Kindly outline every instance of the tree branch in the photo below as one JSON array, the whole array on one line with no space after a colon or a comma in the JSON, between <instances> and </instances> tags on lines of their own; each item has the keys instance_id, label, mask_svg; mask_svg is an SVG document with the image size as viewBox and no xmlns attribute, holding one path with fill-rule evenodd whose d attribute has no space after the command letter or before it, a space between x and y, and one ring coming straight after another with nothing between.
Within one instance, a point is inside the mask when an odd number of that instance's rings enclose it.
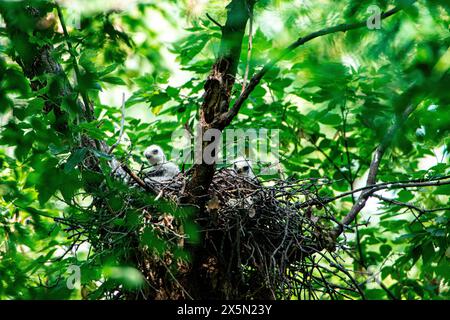
<instances>
[{"instance_id":1,"label":"tree branch","mask_svg":"<svg viewBox=\"0 0 450 320\"><path fill-rule=\"evenodd\" d=\"M238 114L241 107L246 100L259 83L266 73L272 69L276 64L278 62L289 53L300 46L316 38L330 34L358 29L366 26L366 21L360 21L360 22L348 24L341 24L314 32L304 37L301 37L294 42L289 46L276 58L264 65L262 69L251 78L249 84L237 99L231 109L220 117L215 125L220 127L224 127L228 126L236 115ZM402 10L404 6L400 7L400 6L392 9L380 15L380 19L383 20L397 13ZM409 5L415 4L416 0L410 0Z\"/></svg>"},{"instance_id":2,"label":"tree branch","mask_svg":"<svg viewBox=\"0 0 450 320\"><path fill-rule=\"evenodd\" d=\"M418 211L421 215L428 213L436 212L441 211L445 211L450 210L450 207L446 207L430 209L422 208L416 205L409 203L401 202L394 199L390 199L380 195L374 193L373 195L372 193L372 197L375 197L385 202L402 207Z\"/></svg>"},{"instance_id":3,"label":"tree branch","mask_svg":"<svg viewBox=\"0 0 450 320\"><path fill-rule=\"evenodd\" d=\"M416 106L411 105L406 108L401 116L397 118L395 122L388 130L382 141L375 151L372 161L369 168L369 172L366 184L366 186L375 184L381 160L387 148L391 142L398 129L401 128L411 113L415 110ZM352 207L350 211L332 233L332 236L335 240L343 231L345 226L349 225L350 223L354 221L358 213L364 208L368 198L376 190L372 189L363 191L356 202Z\"/></svg>"},{"instance_id":4,"label":"tree branch","mask_svg":"<svg viewBox=\"0 0 450 320\"><path fill-rule=\"evenodd\" d=\"M295 208L300 209L315 205L320 206L330 203L334 201L351 195L359 192L366 191L370 192L370 194L381 190L398 189L404 188L425 187L439 186L446 185L450 184L450 176L446 176L442 177L429 180L413 180L409 181L387 182L371 185L355 189L350 191L344 192L334 197L321 199L313 199L300 203Z\"/></svg>"},{"instance_id":5,"label":"tree branch","mask_svg":"<svg viewBox=\"0 0 450 320\"><path fill-rule=\"evenodd\" d=\"M123 164L122 163L121 167L138 185L147 191L153 193L153 194L157 194L157 193L155 189L148 185L133 172L127 165Z\"/></svg>"},{"instance_id":6,"label":"tree branch","mask_svg":"<svg viewBox=\"0 0 450 320\"><path fill-rule=\"evenodd\" d=\"M250 66L251 55L253 44L253 19L254 21L253 14L253 7L249 13L250 18L249 19L249 31L248 40L247 57L246 66L244 75L242 89L241 93L245 90L247 82Z\"/></svg>"},{"instance_id":7,"label":"tree branch","mask_svg":"<svg viewBox=\"0 0 450 320\"><path fill-rule=\"evenodd\" d=\"M210 13L206 13L207 18L211 21L221 29L225 27L222 25L212 17L210 17L212 16L208 14Z\"/></svg>"},{"instance_id":8,"label":"tree branch","mask_svg":"<svg viewBox=\"0 0 450 320\"><path fill-rule=\"evenodd\" d=\"M218 57L213 66L204 86L205 91L200 112L201 135L208 129L213 128L216 120L228 110L229 105L241 54L242 43L247 23L255 1L253 0L232 0L227 6L227 17L225 25L221 28L222 32L221 42ZM188 181L181 202L195 204L201 206L206 200L206 196L215 171L215 163L208 164L203 161L193 166L192 175ZM201 147L202 152L209 143L205 141ZM221 130L224 128L214 127Z\"/></svg>"},{"instance_id":9,"label":"tree branch","mask_svg":"<svg viewBox=\"0 0 450 320\"><path fill-rule=\"evenodd\" d=\"M61 108L62 98L72 93L72 87L62 67L53 56L53 46L46 44L37 43L31 39L32 32L34 32L36 27L45 17L46 12L37 8L27 6L22 2L10 2L0 1L0 13L6 25L5 29L13 45L16 54L12 56L14 60L22 69L26 77L30 80L31 88L34 91L38 91L43 88L47 84L38 77L47 74L53 74L55 82L53 82L55 90L52 95L52 99L48 98L50 93L43 94L42 97L45 101L44 113L53 111L55 115L55 121L54 126L57 132L67 134L67 127L68 116ZM23 24L23 17L28 20L28 24ZM49 23L48 28L54 26Z\"/></svg>"}]
</instances>

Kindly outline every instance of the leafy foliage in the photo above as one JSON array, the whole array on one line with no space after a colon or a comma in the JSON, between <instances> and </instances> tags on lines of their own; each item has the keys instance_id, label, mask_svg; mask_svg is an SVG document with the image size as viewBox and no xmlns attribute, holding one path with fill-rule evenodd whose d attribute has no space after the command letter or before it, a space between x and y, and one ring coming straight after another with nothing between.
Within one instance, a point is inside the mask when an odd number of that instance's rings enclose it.
<instances>
[{"instance_id":1,"label":"leafy foliage","mask_svg":"<svg viewBox=\"0 0 450 320\"><path fill-rule=\"evenodd\" d=\"M0 299L69 299L113 297L110 292L119 287L132 291L144 286L143 276L129 258L130 248L137 245L121 233L110 239L116 246L99 250L69 226L57 222L63 218L87 223L97 197L104 199L113 213L124 212L126 195L135 192L112 178L109 165L112 155L81 143L84 138L100 140L111 146L117 141L121 119L121 92L126 91L125 137L114 151L114 156L125 161L137 170L144 165L143 151L149 144L160 144L166 151L176 147L171 139L173 131L187 126L193 129L198 122L204 82L215 60L221 37L220 27L206 17L207 12L222 24L225 18L224 1L212 1L205 7L195 7L196 1L138 1L128 8L82 13L79 28L69 26L68 36L64 34L54 6L51 1L0 2L0 14L5 22L0 28ZM361 29L321 37L288 54L262 79L232 123L231 128L280 128L280 149L283 177L328 178L334 182L323 188L321 195L331 197L361 186L370 166L372 153L396 118L411 104L418 107L395 138L380 167L378 182L392 182L445 177L450 174L449 51L450 7L446 1L418 1L415 5L383 22L380 30ZM385 199L375 198L363 211L356 224L345 233L346 244L354 249L342 259L342 264L352 272L367 299L448 299L450 294L450 187L446 186L406 189L379 193ZM247 61L248 34L244 38L234 97L240 96L246 66L253 75L298 37L328 26L366 19L369 5L377 5L383 11L391 8L391 1L349 1L258 1L255 9L251 60ZM49 49L61 72L40 74L25 67L33 52ZM157 255L169 249L183 259L188 255L157 237L154 230L145 229L140 239L141 245L151 247ZM144 218L135 211L125 211L124 215L108 220L107 227L119 227L122 232L137 232ZM338 221L348 213L356 199L349 195L333 203L332 208ZM81 266L81 288L68 289L69 266ZM80 101L87 96L94 107L93 119L84 118ZM83 161L91 156L99 159L99 170L79 170ZM22 11L27 4L37 9L39 16ZM196 236L196 227L186 221L186 231ZM142 201L153 205L153 199L142 195ZM36 22L49 24L36 29ZM106 183L106 190L95 187ZM393 1L400 6L408 1Z\"/></svg>"}]
</instances>

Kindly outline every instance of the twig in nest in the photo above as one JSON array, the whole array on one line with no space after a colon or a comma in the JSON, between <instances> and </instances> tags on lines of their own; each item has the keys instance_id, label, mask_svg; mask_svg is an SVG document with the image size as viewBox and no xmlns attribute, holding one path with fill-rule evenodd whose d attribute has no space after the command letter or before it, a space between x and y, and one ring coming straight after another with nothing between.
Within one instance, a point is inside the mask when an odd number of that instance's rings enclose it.
<instances>
[{"instance_id":1,"label":"twig in nest","mask_svg":"<svg viewBox=\"0 0 450 320\"><path fill-rule=\"evenodd\" d=\"M159 193L155 199L155 201L159 200L163 195L164 194L164 190L162 189Z\"/></svg>"},{"instance_id":2,"label":"twig in nest","mask_svg":"<svg viewBox=\"0 0 450 320\"><path fill-rule=\"evenodd\" d=\"M122 163L122 168L138 185L148 191L153 192L151 193L156 193L156 192L152 187L148 185L132 171L131 170L127 165L123 164Z\"/></svg>"}]
</instances>

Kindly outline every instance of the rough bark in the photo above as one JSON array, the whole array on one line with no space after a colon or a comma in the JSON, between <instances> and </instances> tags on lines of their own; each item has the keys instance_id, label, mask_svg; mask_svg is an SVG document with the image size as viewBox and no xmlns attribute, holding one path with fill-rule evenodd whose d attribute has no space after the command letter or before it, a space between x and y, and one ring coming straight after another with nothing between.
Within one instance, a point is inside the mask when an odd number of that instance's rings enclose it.
<instances>
[{"instance_id":1,"label":"rough bark","mask_svg":"<svg viewBox=\"0 0 450 320\"><path fill-rule=\"evenodd\" d=\"M242 46L242 42L249 17L254 4L254 0L232 0L227 7L228 12L226 22L222 29L222 36L219 54L205 83L204 88L205 92L202 106L200 112L200 117L201 135L209 129L219 129L221 132L226 126L216 121L228 112L228 111L233 92ZM195 204L201 206L205 203L208 190L212 180L215 170L215 163L209 164L202 161L202 163L194 164L192 172L192 177L188 182L186 188L186 194L185 199L181 202ZM208 141L202 144L202 150L208 145Z\"/></svg>"},{"instance_id":2,"label":"rough bark","mask_svg":"<svg viewBox=\"0 0 450 320\"><path fill-rule=\"evenodd\" d=\"M242 42L248 21L254 5L255 1L251 0L232 0L227 7L227 19L225 24L222 28L222 36L219 54L204 85L204 98L200 113L200 119L201 135L209 129L217 129L221 131L227 126L219 121L229 110L229 106L231 101L242 48ZM200 244L185 244L192 257L191 269L183 282L186 288L194 298L203 299L220 298L218 299L241 298L239 287L240 279L233 279L233 270L224 270L222 260L231 258L229 248L223 247L223 256L218 256L216 251L209 252L208 247L221 244L223 234L215 232L209 232L201 231ZM185 204L194 204L199 208L198 215L198 222L208 218L204 206L208 198L208 193L215 171L215 163L210 164L202 161L193 165L191 177L187 183L184 196L180 201ZM201 148L202 152L210 142L203 142ZM261 298L269 298L273 297L262 294ZM203 223L199 222L201 229Z\"/></svg>"}]
</instances>

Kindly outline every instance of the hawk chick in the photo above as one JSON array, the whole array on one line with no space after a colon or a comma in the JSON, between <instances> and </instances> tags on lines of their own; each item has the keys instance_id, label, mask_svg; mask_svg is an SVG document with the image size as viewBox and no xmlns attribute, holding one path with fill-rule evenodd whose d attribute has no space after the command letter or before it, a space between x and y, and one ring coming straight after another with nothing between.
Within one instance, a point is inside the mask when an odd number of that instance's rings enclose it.
<instances>
[{"instance_id":1,"label":"hawk chick","mask_svg":"<svg viewBox=\"0 0 450 320\"><path fill-rule=\"evenodd\" d=\"M237 157L233 162L233 171L239 176L252 182L256 185L259 185L259 182L253 171L253 167L251 161L246 159L242 157ZM256 198L252 195L248 195L238 199L232 199L228 200L227 204L229 207L246 209L250 218L253 218L256 214L255 202Z\"/></svg>"},{"instance_id":2,"label":"hawk chick","mask_svg":"<svg viewBox=\"0 0 450 320\"><path fill-rule=\"evenodd\" d=\"M157 145L151 145L144 151L144 155L147 159L152 168L146 175L143 182L162 182L171 180L175 176L180 172L180 171L177 165L171 162L168 162L161 147Z\"/></svg>"},{"instance_id":3,"label":"hawk chick","mask_svg":"<svg viewBox=\"0 0 450 320\"><path fill-rule=\"evenodd\" d=\"M239 175L243 177L247 177L253 180L257 179L253 171L253 167L251 161L246 159L242 157L237 157L233 162L233 168L235 172Z\"/></svg>"}]
</instances>

